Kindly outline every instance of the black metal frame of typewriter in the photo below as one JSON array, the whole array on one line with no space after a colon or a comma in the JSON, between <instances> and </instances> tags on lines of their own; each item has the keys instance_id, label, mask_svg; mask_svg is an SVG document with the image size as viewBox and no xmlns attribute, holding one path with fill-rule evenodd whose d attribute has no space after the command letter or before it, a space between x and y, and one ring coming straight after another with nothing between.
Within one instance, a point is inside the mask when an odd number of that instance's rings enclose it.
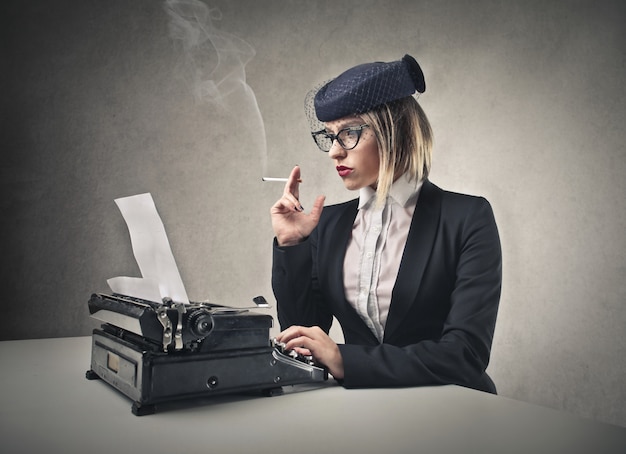
<instances>
[{"instance_id":1,"label":"black metal frame of typewriter","mask_svg":"<svg viewBox=\"0 0 626 454\"><path fill-rule=\"evenodd\" d=\"M253 391L269 396L282 394L282 386L320 382L328 379L327 370L302 357L294 358L272 343L268 334L273 322L271 315L261 314L246 310L194 303L187 305L162 304L116 295L93 294L89 301L89 310L93 317L104 320L103 313L114 314L111 322L106 322L93 331L91 369L86 372L86 378L103 380L132 400L132 413L139 416L155 413L159 404L179 400ZM135 331L115 325L125 321L132 322Z\"/></svg>"}]
</instances>

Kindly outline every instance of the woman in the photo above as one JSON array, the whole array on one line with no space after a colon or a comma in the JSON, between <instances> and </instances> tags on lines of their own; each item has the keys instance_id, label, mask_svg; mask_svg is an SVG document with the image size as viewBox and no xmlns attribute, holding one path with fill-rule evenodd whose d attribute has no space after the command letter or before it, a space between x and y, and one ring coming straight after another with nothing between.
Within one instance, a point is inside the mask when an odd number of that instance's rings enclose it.
<instances>
[{"instance_id":1,"label":"woman","mask_svg":"<svg viewBox=\"0 0 626 454\"><path fill-rule=\"evenodd\" d=\"M272 225L275 233L272 278L282 332L276 338L289 350L312 357L346 387L375 387L455 384L495 393L495 386L485 371L488 364L501 288L501 246L492 210L486 199L443 191L428 180L431 161L432 137L430 124L413 94L425 92L423 72L413 57L407 55L401 60L388 63L377 62L354 66L307 96L314 109L307 111L317 145L328 153L347 190L359 190L359 198L345 203L323 207L324 196L317 197L309 214L305 213L299 201L300 168L293 168L281 198L271 208ZM337 345L327 334L335 316L343 330L345 344Z\"/></svg>"}]
</instances>

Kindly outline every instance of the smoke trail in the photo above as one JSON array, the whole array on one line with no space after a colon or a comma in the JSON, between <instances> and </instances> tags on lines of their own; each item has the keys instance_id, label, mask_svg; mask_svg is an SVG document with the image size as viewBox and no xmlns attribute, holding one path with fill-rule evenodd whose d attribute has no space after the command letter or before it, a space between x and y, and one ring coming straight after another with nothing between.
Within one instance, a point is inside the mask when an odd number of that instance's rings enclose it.
<instances>
[{"instance_id":1,"label":"smoke trail","mask_svg":"<svg viewBox=\"0 0 626 454\"><path fill-rule=\"evenodd\" d=\"M208 103L222 108L241 120L252 136L257 141L262 163L262 170L266 168L266 138L263 120L253 91L246 81L245 65L255 56L255 51L249 43L236 36L218 29L214 22L221 20L221 12L216 8L211 9L204 3L198 0L165 0L165 9L170 17L169 30L170 37L176 42L180 42L183 52L182 75L191 87L195 100L199 103Z\"/></svg>"}]
</instances>

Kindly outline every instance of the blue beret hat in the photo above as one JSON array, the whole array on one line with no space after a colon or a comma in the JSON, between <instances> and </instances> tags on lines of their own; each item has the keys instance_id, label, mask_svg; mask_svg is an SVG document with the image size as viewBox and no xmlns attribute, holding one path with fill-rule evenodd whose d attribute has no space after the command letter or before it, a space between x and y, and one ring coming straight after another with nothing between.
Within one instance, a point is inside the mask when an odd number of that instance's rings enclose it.
<instances>
[{"instance_id":1,"label":"blue beret hat","mask_svg":"<svg viewBox=\"0 0 626 454\"><path fill-rule=\"evenodd\" d=\"M413 95L416 91L422 94L425 90L425 82L423 73L417 61L411 55L405 55L401 60L390 62L377 62L362 64L347 70L321 87L314 96L314 106L317 119L322 122L332 121L350 115L365 113L380 105Z\"/></svg>"}]
</instances>

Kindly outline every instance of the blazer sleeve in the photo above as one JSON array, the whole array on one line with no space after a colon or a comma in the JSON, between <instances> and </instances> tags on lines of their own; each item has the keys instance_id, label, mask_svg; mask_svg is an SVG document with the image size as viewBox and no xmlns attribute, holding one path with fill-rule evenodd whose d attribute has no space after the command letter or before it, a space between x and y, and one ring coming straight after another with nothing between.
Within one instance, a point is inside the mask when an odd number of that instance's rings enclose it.
<instances>
[{"instance_id":1,"label":"blazer sleeve","mask_svg":"<svg viewBox=\"0 0 626 454\"><path fill-rule=\"evenodd\" d=\"M429 279L431 286L437 285L438 269L444 266L436 264L445 261L456 263L452 288L437 302L425 302L433 307L443 304L450 304L439 335L412 343L403 341L376 345L363 345L347 344L339 346L343 358L345 375L343 385L347 388L393 386L410 386L444 384L456 384L495 393L495 386L485 372L489 359L501 289L502 264L500 241L492 209L484 198L472 198L473 202L465 207L466 215L459 223L454 234L446 225L440 226L425 279Z\"/></svg>"},{"instance_id":2,"label":"blazer sleeve","mask_svg":"<svg viewBox=\"0 0 626 454\"><path fill-rule=\"evenodd\" d=\"M318 326L327 332L329 331L332 323L333 317L320 295L318 280L313 270L311 239L310 237L303 242L295 246L279 247L275 238L273 244L272 287L277 303L277 312L280 325L283 329L293 325L310 326Z\"/></svg>"}]
</instances>

